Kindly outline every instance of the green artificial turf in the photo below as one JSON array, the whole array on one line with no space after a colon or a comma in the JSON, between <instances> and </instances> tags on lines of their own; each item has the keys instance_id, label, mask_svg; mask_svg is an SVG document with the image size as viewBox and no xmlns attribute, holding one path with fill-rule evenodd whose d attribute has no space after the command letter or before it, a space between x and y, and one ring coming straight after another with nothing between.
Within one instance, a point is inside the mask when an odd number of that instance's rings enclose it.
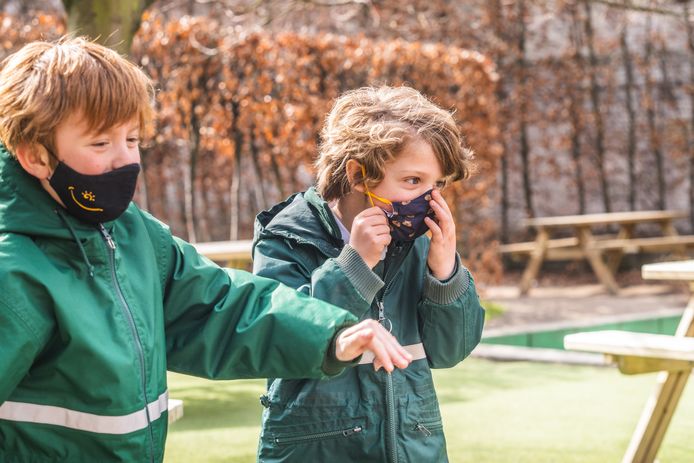
<instances>
[{"instance_id":1,"label":"green artificial turf","mask_svg":"<svg viewBox=\"0 0 694 463\"><path fill-rule=\"evenodd\" d=\"M537 463L542 462L595 462L620 461L645 402L654 388L657 374L623 376L615 369L518 362L508 363L469 359L455 368L435 371L435 379L443 416L451 462ZM169 382L170 396L184 401L184 417L170 427L166 450L165 462L254 462L261 408L258 398L264 391L264 380L254 380L213 382L170 373ZM694 387L690 384L683 395L658 456L662 462L691 462L694 454Z\"/></svg>"}]
</instances>

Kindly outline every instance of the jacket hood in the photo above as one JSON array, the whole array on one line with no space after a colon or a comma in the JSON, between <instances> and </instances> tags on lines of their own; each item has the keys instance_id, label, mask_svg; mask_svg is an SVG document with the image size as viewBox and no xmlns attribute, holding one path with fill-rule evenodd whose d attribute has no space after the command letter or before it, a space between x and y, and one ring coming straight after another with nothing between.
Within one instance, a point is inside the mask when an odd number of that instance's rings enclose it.
<instances>
[{"instance_id":1,"label":"jacket hood","mask_svg":"<svg viewBox=\"0 0 694 463\"><path fill-rule=\"evenodd\" d=\"M338 255L344 244L339 228L329 206L312 186L307 192L294 194L284 201L265 211L258 214L255 221L253 248L260 239L275 238L287 239L299 244L308 244L316 247L327 256L333 256Z\"/></svg>"},{"instance_id":2,"label":"jacket hood","mask_svg":"<svg viewBox=\"0 0 694 463\"><path fill-rule=\"evenodd\" d=\"M67 225L71 226L78 237L82 238L86 233L94 231L94 227L78 220L67 214L61 206L44 190L39 181L24 170L16 159L12 157L6 147L0 143L0 233L16 233L36 237L46 237L68 239L74 239Z\"/></svg>"}]
</instances>

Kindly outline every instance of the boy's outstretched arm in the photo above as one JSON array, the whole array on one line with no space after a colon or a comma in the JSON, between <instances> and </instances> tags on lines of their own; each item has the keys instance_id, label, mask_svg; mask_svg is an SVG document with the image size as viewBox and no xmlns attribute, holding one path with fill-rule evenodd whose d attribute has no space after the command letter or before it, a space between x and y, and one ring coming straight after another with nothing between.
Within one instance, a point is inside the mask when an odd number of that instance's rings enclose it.
<instances>
[{"instance_id":1,"label":"boy's outstretched arm","mask_svg":"<svg viewBox=\"0 0 694 463\"><path fill-rule=\"evenodd\" d=\"M194 247L169 235L169 245L161 264L165 267L164 296L164 319L167 354L167 365L170 370L215 379L278 377L293 378L322 377L338 373L366 350L372 350L384 367L406 366L410 359L392 336L380 327L357 323L357 318L343 309L305 295L274 280L256 276L246 272L220 268L196 252Z\"/></svg>"}]
</instances>

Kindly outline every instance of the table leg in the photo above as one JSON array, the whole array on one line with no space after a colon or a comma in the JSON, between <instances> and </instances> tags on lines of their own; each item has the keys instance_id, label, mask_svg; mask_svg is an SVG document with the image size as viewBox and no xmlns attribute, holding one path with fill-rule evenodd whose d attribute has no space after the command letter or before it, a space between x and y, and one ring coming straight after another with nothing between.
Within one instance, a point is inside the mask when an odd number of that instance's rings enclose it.
<instances>
[{"instance_id":1,"label":"table leg","mask_svg":"<svg viewBox=\"0 0 694 463\"><path fill-rule=\"evenodd\" d=\"M595 240L589 227L579 227L578 234L580 245L585 255L598 279L607 289L610 293L615 294L619 292L619 287L614 278L613 274L603 260L602 256L602 252L597 249L594 245Z\"/></svg>"},{"instance_id":2,"label":"table leg","mask_svg":"<svg viewBox=\"0 0 694 463\"><path fill-rule=\"evenodd\" d=\"M676 229L673 224L671 219L667 219L660 222L661 229L664 236L677 236L679 235ZM686 259L688 255L687 252L687 248L684 244L676 247L672 252L676 259Z\"/></svg>"},{"instance_id":3,"label":"table leg","mask_svg":"<svg viewBox=\"0 0 694 463\"><path fill-rule=\"evenodd\" d=\"M691 370L670 373L661 371L658 376L656 388L646 404L622 461L623 463L646 462L653 462L656 456L670 422L691 372ZM676 336L694 336L694 296L692 296L677 328ZM690 285L693 292L694 285Z\"/></svg>"},{"instance_id":4,"label":"table leg","mask_svg":"<svg viewBox=\"0 0 694 463\"><path fill-rule=\"evenodd\" d=\"M624 254L623 250L620 249L607 252L607 266L611 273L614 274L616 273L621 262ZM633 233L634 224L623 224L620 228L617 239L628 239L632 237Z\"/></svg>"},{"instance_id":5,"label":"table leg","mask_svg":"<svg viewBox=\"0 0 694 463\"><path fill-rule=\"evenodd\" d=\"M678 232L677 231L673 224L671 219L667 219L660 222L660 223L663 236L678 236Z\"/></svg>"},{"instance_id":6,"label":"table leg","mask_svg":"<svg viewBox=\"0 0 694 463\"><path fill-rule=\"evenodd\" d=\"M519 288L521 295L526 295L538 273L545 257L549 240L549 234L545 229L540 228L537 235L535 248L532 252L523 274Z\"/></svg>"}]
</instances>

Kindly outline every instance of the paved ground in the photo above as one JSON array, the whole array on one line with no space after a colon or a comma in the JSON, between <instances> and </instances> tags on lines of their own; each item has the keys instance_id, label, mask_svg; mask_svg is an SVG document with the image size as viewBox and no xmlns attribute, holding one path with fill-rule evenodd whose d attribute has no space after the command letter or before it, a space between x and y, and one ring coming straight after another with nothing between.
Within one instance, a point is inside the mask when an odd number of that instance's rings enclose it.
<instances>
[{"instance_id":1,"label":"paved ground","mask_svg":"<svg viewBox=\"0 0 694 463\"><path fill-rule=\"evenodd\" d=\"M631 274L622 276L620 283L623 288L618 295L609 295L601 285L580 280L574 285L570 280L559 283L555 281L544 281L530 291L529 296L519 296L513 276L507 278L503 286L493 286L480 288L483 299L497 303L505 309L503 315L492 319L486 324L485 329L506 328L541 323L561 322L577 320L586 321L602 317L653 312L669 309L684 309L689 298L689 292L686 286L681 284L676 285L645 283Z\"/></svg>"}]
</instances>

